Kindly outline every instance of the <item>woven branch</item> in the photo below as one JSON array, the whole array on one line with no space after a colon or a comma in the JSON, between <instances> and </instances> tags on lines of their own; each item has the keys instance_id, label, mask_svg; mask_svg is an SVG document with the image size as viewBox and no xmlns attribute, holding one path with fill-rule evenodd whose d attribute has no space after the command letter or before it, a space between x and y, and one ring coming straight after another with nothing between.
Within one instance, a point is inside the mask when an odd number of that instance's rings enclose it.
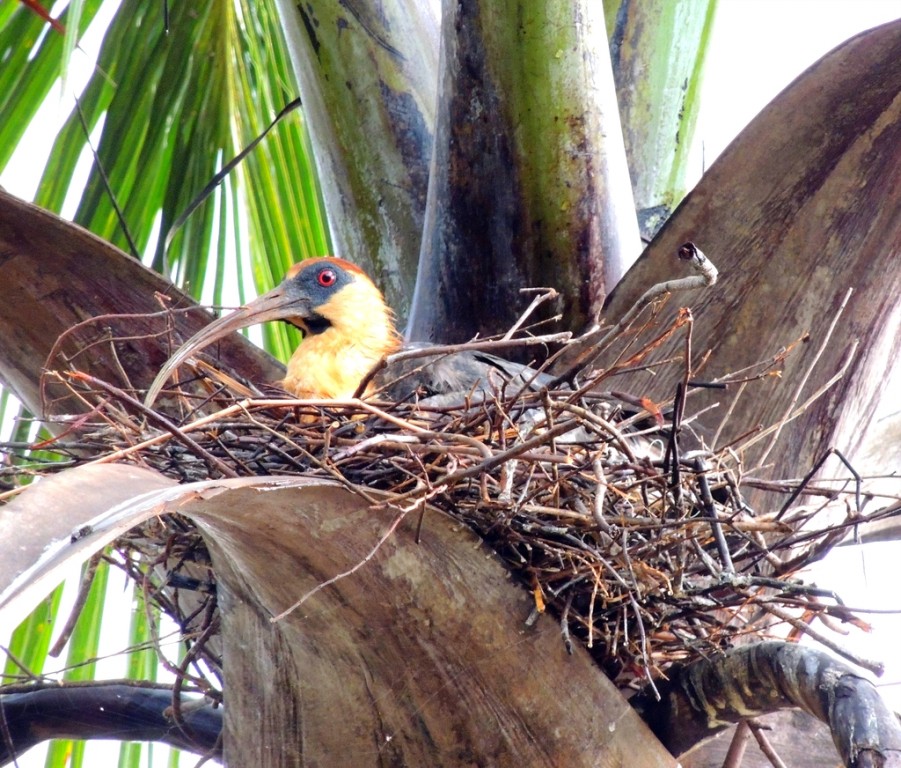
<instances>
[{"instance_id":1,"label":"woven branch","mask_svg":"<svg viewBox=\"0 0 901 768\"><path fill-rule=\"evenodd\" d=\"M549 611L559 618L565 643L583 642L608 674L622 686L657 679L670 665L732 646L738 637L770 637L788 623L793 636L805 632L817 618L857 621L839 599L795 578L797 570L826 553L850 525L862 523L858 487L819 487L810 480L768 484L772 492L803 502L787 510L752 510L745 501L739 446L715 448L693 435L690 388L682 387L672 402L658 403L610 387L620 373L638 368L666 338L691 332L691 314L683 311L672 324L657 328L659 305L643 315L643 327L620 329L616 358L581 376L577 389L499 392L493 400L454 408L432 408L416 403L301 401L286 396L262 397L203 363L164 394L165 414L147 411L128 381L102 382L78 371L78 353L68 353L64 365L48 374L48 390L80 402L88 414L70 418L59 438L40 447L65 459L57 466L120 460L150 467L184 483L229 475L305 474L338 479L365 494L368 487L388 491L399 509L424 501L471 526L495 549L534 598L534 615ZM119 541L112 559L145 588L147 598L172 616L190 641L189 661L220 669L213 574L201 538L188 520L174 517L148 524ZM732 377L746 385L779 369L785 352ZM807 526L826 504L845 510L839 523L822 529ZM81 341L86 349L116 342L108 318L97 340ZM189 671L187 663L174 670L193 685L206 673ZM675 358L655 365L679 366L688 379L687 361ZM201 600L179 601L178 591L200 593ZM55 470L54 466L15 468L18 473ZM428 515L425 511L420 534L428 537ZM638 335L653 340L636 347Z\"/></svg>"}]
</instances>

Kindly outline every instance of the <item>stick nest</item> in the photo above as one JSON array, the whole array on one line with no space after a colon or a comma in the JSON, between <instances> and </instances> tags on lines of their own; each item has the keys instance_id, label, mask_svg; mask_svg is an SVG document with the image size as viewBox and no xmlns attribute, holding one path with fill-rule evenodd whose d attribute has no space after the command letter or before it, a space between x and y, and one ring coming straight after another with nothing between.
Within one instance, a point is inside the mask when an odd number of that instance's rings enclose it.
<instances>
[{"instance_id":1,"label":"stick nest","mask_svg":"<svg viewBox=\"0 0 901 768\"><path fill-rule=\"evenodd\" d=\"M814 618L853 620L838 599L794 578L798 570L827 551L857 518L853 492L822 491L826 501L844 500L844 520L821 531L804 527L819 506L791 506L803 484L796 481L763 485L785 497L781 509L754 510L745 501L749 491L762 486L743 477L740 446L710 450L692 432L692 399L683 387L674 402L656 403L613 387L618 373L636 368L663 339L690 333L690 315L683 312L672 325L654 331L651 342L636 347L632 336L606 364L581 370L576 386L538 392L501 387L494 398L461 408L369 401L314 403L238 391L208 365L184 366L180 383L167 389L165 418L140 406L141 393L78 373L77 355L49 378L87 406L88 416L73 417L60 438L47 447L69 456L69 465L89 460L134 462L185 483L225 476L309 475L335 479L365 494L372 487L392 493L397 507L422 516L421 536L428 536L429 507L436 508L473 528L503 559L535 601L528 623L545 611L559 619L564 643L583 642L608 674L621 685L642 684L662 674L670 664L730 646L741 636L766 636L786 621L795 635L808 631ZM204 658L212 668L219 668L214 578L202 539L189 521L174 516L148 524L116 543L114 560L145 586L148 597L173 617L188 639L191 659ZM763 377L781 364L778 354L749 377ZM663 364L678 367L681 381L690 375L679 354ZM804 494L816 499L817 489L808 485Z\"/></svg>"}]
</instances>

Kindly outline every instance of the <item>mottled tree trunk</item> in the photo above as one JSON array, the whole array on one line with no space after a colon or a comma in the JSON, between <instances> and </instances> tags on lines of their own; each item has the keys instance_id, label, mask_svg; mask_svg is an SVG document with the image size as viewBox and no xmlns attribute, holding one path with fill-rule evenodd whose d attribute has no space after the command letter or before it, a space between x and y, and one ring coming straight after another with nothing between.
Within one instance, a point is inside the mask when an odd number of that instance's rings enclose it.
<instances>
[{"instance_id":1,"label":"mottled tree trunk","mask_svg":"<svg viewBox=\"0 0 901 768\"><path fill-rule=\"evenodd\" d=\"M432 15L430 4L406 0L343 0L339 2L277 0L293 62L300 84L305 116L312 136L336 254L360 264L376 277L384 289L390 304L405 318L414 286L423 224L434 123L438 46L438 20Z\"/></svg>"},{"instance_id":2,"label":"mottled tree trunk","mask_svg":"<svg viewBox=\"0 0 901 768\"><path fill-rule=\"evenodd\" d=\"M673 668L665 682L657 687L661 697L658 701L655 690L644 692L631 701L671 753L680 755L733 722L786 708L799 708L828 725L844 766L901 765L901 727L896 716L887 706L872 683L829 655L809 647L779 642L765 642L732 650L717 658L701 659L682 667Z\"/></svg>"},{"instance_id":3,"label":"mottled tree trunk","mask_svg":"<svg viewBox=\"0 0 901 768\"><path fill-rule=\"evenodd\" d=\"M602 9L600 3L536 4L511 0L501 3L448 0L444 4L436 144L417 287L408 335L414 339L456 342L508 329L529 301L520 288L550 285L562 294L554 310L562 313L567 327L578 330L597 315L607 292L618 280L638 252L638 233L607 47Z\"/></svg>"},{"instance_id":4,"label":"mottled tree trunk","mask_svg":"<svg viewBox=\"0 0 901 768\"><path fill-rule=\"evenodd\" d=\"M689 2L672 2L668 0L605 0L604 5L623 133L642 236L651 239L686 193L687 162L699 109L704 64L716 8L716 0L693 0Z\"/></svg>"}]
</instances>

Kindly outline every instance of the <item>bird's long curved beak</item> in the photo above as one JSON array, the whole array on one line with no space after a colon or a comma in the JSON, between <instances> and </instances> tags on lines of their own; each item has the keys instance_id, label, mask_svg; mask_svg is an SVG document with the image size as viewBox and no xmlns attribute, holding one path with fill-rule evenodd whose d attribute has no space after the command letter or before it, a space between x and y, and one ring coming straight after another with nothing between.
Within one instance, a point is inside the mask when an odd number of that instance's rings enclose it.
<instances>
[{"instance_id":1,"label":"bird's long curved beak","mask_svg":"<svg viewBox=\"0 0 901 768\"><path fill-rule=\"evenodd\" d=\"M219 318L193 336L178 349L163 366L147 391L144 402L147 407L151 407L173 372L190 357L208 346L232 333L252 325L274 320L301 321L310 315L311 310L307 301L289 296L283 284L230 313Z\"/></svg>"}]
</instances>

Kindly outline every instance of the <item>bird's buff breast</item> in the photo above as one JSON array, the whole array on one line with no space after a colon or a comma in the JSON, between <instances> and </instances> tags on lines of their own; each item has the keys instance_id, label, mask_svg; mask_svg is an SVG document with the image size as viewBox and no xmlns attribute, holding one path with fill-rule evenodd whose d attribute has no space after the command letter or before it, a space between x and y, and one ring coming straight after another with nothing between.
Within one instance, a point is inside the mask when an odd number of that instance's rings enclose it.
<instances>
[{"instance_id":1,"label":"bird's buff breast","mask_svg":"<svg viewBox=\"0 0 901 768\"><path fill-rule=\"evenodd\" d=\"M281 385L298 398L323 399L348 399L353 397L361 381L381 358L382 354L344 343L339 339L330 339L328 331L318 336L308 336L296 350L289 362L287 373Z\"/></svg>"}]
</instances>

